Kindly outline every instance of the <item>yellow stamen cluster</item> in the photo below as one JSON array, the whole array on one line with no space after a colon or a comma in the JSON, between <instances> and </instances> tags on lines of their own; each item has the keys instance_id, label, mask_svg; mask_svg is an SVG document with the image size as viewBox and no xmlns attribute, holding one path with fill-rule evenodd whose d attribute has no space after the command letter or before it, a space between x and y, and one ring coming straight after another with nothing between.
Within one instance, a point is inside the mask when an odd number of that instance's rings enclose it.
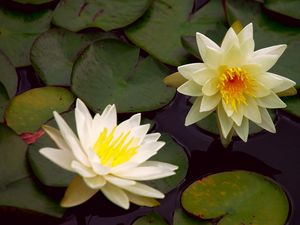
<instances>
[{"instance_id":1,"label":"yellow stamen cluster","mask_svg":"<svg viewBox=\"0 0 300 225\"><path fill-rule=\"evenodd\" d=\"M105 127L100 134L93 148L96 153L99 157L101 161L101 164L110 167L114 167L128 161L132 156L136 154L137 150L140 147L136 143L138 140L135 138L130 138L128 141L128 136L131 134L129 130L126 134L122 133L117 137L115 137L115 127L109 134L107 129Z\"/></svg>"},{"instance_id":2,"label":"yellow stamen cluster","mask_svg":"<svg viewBox=\"0 0 300 225\"><path fill-rule=\"evenodd\" d=\"M239 67L227 68L228 67L224 67L220 68L220 75L219 79L218 88L221 94L223 99L227 105L231 105L234 111L237 111L238 106L241 104L247 104L245 95L251 95L254 91L254 80L252 80L248 73L243 69Z\"/></svg>"}]
</instances>

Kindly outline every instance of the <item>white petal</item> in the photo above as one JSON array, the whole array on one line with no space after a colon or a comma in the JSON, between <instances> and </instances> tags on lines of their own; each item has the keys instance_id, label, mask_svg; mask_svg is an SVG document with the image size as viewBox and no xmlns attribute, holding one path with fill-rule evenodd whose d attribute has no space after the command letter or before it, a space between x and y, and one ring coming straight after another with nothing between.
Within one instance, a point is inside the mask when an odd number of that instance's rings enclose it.
<instances>
[{"instance_id":1,"label":"white petal","mask_svg":"<svg viewBox=\"0 0 300 225\"><path fill-rule=\"evenodd\" d=\"M273 85L269 88L272 88L275 93L284 91L292 87L297 84L295 82L289 79L279 75L272 73L266 72L264 78L268 78L270 79L266 80L264 84Z\"/></svg>"},{"instance_id":2,"label":"white petal","mask_svg":"<svg viewBox=\"0 0 300 225\"><path fill-rule=\"evenodd\" d=\"M43 125L43 128L59 148L65 151L71 151L68 145L65 141L59 130L56 129L52 127L45 125Z\"/></svg>"},{"instance_id":3,"label":"white petal","mask_svg":"<svg viewBox=\"0 0 300 225\"><path fill-rule=\"evenodd\" d=\"M272 91L259 82L256 82L256 86L254 96L258 98L266 96L270 94L271 92Z\"/></svg>"},{"instance_id":4,"label":"white petal","mask_svg":"<svg viewBox=\"0 0 300 225\"><path fill-rule=\"evenodd\" d=\"M139 113L134 115L127 120L124 121L117 126L115 132L115 136L119 137L118 136L122 133L126 133L132 129L139 126L141 121L141 114Z\"/></svg>"},{"instance_id":5,"label":"white petal","mask_svg":"<svg viewBox=\"0 0 300 225\"><path fill-rule=\"evenodd\" d=\"M71 166L74 172L76 172L83 177L95 177L96 175L96 173L91 169L93 168L87 167L77 161L73 160L75 161L72 161Z\"/></svg>"},{"instance_id":6,"label":"white petal","mask_svg":"<svg viewBox=\"0 0 300 225\"><path fill-rule=\"evenodd\" d=\"M221 104L219 104L217 110L217 115L220 125L223 136L225 138L227 137L231 129L232 129L233 123L232 119L229 118L224 110L223 105Z\"/></svg>"},{"instance_id":7,"label":"white petal","mask_svg":"<svg viewBox=\"0 0 300 225\"><path fill-rule=\"evenodd\" d=\"M164 194L157 190L151 187L144 184L138 183L137 183L134 185L121 187L125 190L131 193L142 196L146 197L155 198L160 198L158 199L164 198Z\"/></svg>"},{"instance_id":8,"label":"white petal","mask_svg":"<svg viewBox=\"0 0 300 225\"><path fill-rule=\"evenodd\" d=\"M95 195L98 190L89 188L80 176L76 176L72 181L68 187L61 202L61 206L64 207L70 207L78 205L86 201L92 197L94 195Z\"/></svg>"},{"instance_id":9,"label":"white petal","mask_svg":"<svg viewBox=\"0 0 300 225\"><path fill-rule=\"evenodd\" d=\"M113 104L109 109L102 113L101 118L102 116L102 123L101 125L106 128L107 128L109 132L114 128L117 126L117 114L115 105Z\"/></svg>"},{"instance_id":10,"label":"white petal","mask_svg":"<svg viewBox=\"0 0 300 225\"><path fill-rule=\"evenodd\" d=\"M192 75L191 74L191 79L197 83L198 84L202 86L209 80L215 77L218 74L215 71L208 68L203 68L203 69L196 72Z\"/></svg>"},{"instance_id":11,"label":"white petal","mask_svg":"<svg viewBox=\"0 0 300 225\"><path fill-rule=\"evenodd\" d=\"M90 165L84 152L78 139L71 129L60 115L56 112L54 112L54 117L59 127L61 133L64 138L64 139L69 146L74 155L76 159L86 166L88 166Z\"/></svg>"},{"instance_id":12,"label":"white petal","mask_svg":"<svg viewBox=\"0 0 300 225\"><path fill-rule=\"evenodd\" d=\"M99 156L93 151L94 150L90 148L87 153L88 153L88 157L94 171L95 172L100 175L105 175L109 173L110 169L110 168L102 166L100 163L100 161Z\"/></svg>"},{"instance_id":13,"label":"white petal","mask_svg":"<svg viewBox=\"0 0 300 225\"><path fill-rule=\"evenodd\" d=\"M116 186L121 186L119 187L125 186L132 185L136 184L136 182L132 180L122 178L111 175L106 175L105 178L106 180Z\"/></svg>"},{"instance_id":14,"label":"white petal","mask_svg":"<svg viewBox=\"0 0 300 225\"><path fill-rule=\"evenodd\" d=\"M202 89L202 91L204 94L205 95L210 96L214 95L219 91L218 86L218 82L220 81L216 78L211 78L213 79L208 80L204 85Z\"/></svg>"},{"instance_id":15,"label":"white petal","mask_svg":"<svg viewBox=\"0 0 300 225\"><path fill-rule=\"evenodd\" d=\"M222 98L222 105L225 112L228 117L230 117L234 114L234 110L232 106L230 104L226 104L224 100Z\"/></svg>"},{"instance_id":16,"label":"white petal","mask_svg":"<svg viewBox=\"0 0 300 225\"><path fill-rule=\"evenodd\" d=\"M131 192L126 192L127 195L129 199L129 201L137 205L141 206L154 207L160 205L160 203L156 200L152 198L149 198L129 193Z\"/></svg>"},{"instance_id":17,"label":"white petal","mask_svg":"<svg viewBox=\"0 0 300 225\"><path fill-rule=\"evenodd\" d=\"M181 66L178 67L178 72L185 78L189 80L191 79L191 75L197 71L200 70L206 66L202 63L191 63L193 64L188 64Z\"/></svg>"},{"instance_id":18,"label":"white petal","mask_svg":"<svg viewBox=\"0 0 300 225\"><path fill-rule=\"evenodd\" d=\"M241 125L243 118L244 112L243 114L244 110L244 106L241 104L240 104L237 110L237 111L232 114L231 118L235 123L237 126L241 126Z\"/></svg>"},{"instance_id":19,"label":"white petal","mask_svg":"<svg viewBox=\"0 0 300 225\"><path fill-rule=\"evenodd\" d=\"M143 141L144 143L151 142L155 142L160 138L161 134L159 133L153 133L145 135L145 137Z\"/></svg>"},{"instance_id":20,"label":"white petal","mask_svg":"<svg viewBox=\"0 0 300 225\"><path fill-rule=\"evenodd\" d=\"M149 160L140 165L141 166L152 166L162 168L169 170L177 170L178 168L178 166L168 163L157 161L151 161Z\"/></svg>"},{"instance_id":21,"label":"white petal","mask_svg":"<svg viewBox=\"0 0 300 225\"><path fill-rule=\"evenodd\" d=\"M261 118L260 112L258 108L258 106L255 100L251 97L247 97L246 101L247 103L247 105L244 105L244 115L250 120L256 123L260 123L262 121Z\"/></svg>"},{"instance_id":22,"label":"white petal","mask_svg":"<svg viewBox=\"0 0 300 225\"><path fill-rule=\"evenodd\" d=\"M220 94L216 94L212 96L203 96L200 108L200 112L204 112L214 110L216 106L220 103L221 98Z\"/></svg>"},{"instance_id":23,"label":"white petal","mask_svg":"<svg viewBox=\"0 0 300 225\"><path fill-rule=\"evenodd\" d=\"M206 50L206 54L205 59L202 60L205 62L205 65L214 70L216 70L218 69L223 58L223 55L221 51L216 50L212 48L207 47Z\"/></svg>"},{"instance_id":24,"label":"white petal","mask_svg":"<svg viewBox=\"0 0 300 225\"><path fill-rule=\"evenodd\" d=\"M177 91L185 95L192 96L200 96L204 95L202 93L202 87L198 84L192 80L189 80L183 84L179 87L178 86Z\"/></svg>"},{"instance_id":25,"label":"white petal","mask_svg":"<svg viewBox=\"0 0 300 225\"><path fill-rule=\"evenodd\" d=\"M140 145L145 137L150 127L150 124L146 124L139 126L132 129L131 129L130 133L127 138L125 143L126 143L132 138L134 138L139 141L135 143L131 143L136 146L136 145ZM131 146L130 144L129 147Z\"/></svg>"},{"instance_id":26,"label":"white petal","mask_svg":"<svg viewBox=\"0 0 300 225\"><path fill-rule=\"evenodd\" d=\"M71 163L74 159L73 155L68 151L57 149L49 147L47 147L39 150L40 153L51 161L64 169L68 170L69 171L73 171L72 166L71 168Z\"/></svg>"},{"instance_id":27,"label":"white petal","mask_svg":"<svg viewBox=\"0 0 300 225\"><path fill-rule=\"evenodd\" d=\"M112 202L117 205L125 209L128 209L129 207L129 199L126 193L121 189L107 182L105 186L101 188L102 193Z\"/></svg>"},{"instance_id":28,"label":"white petal","mask_svg":"<svg viewBox=\"0 0 300 225\"><path fill-rule=\"evenodd\" d=\"M262 66L262 70L265 71L267 71L275 64L286 48L288 46L284 45L275 45L277 46L273 46L255 51L252 56L252 57L249 62L252 63L256 63Z\"/></svg>"},{"instance_id":29,"label":"white petal","mask_svg":"<svg viewBox=\"0 0 300 225\"><path fill-rule=\"evenodd\" d=\"M95 189L99 189L103 187L105 184L106 186L106 180L102 177L104 176L96 176L94 177L85 177L83 178L86 183L90 188Z\"/></svg>"},{"instance_id":30,"label":"white petal","mask_svg":"<svg viewBox=\"0 0 300 225\"><path fill-rule=\"evenodd\" d=\"M142 163L157 153L158 150L162 148L165 144L165 142L159 141L157 142L149 142L142 144L140 148L139 148L137 153L130 159L130 162L139 164Z\"/></svg>"},{"instance_id":31,"label":"white petal","mask_svg":"<svg viewBox=\"0 0 300 225\"><path fill-rule=\"evenodd\" d=\"M196 38L197 44L201 57L205 63L206 61L207 47L209 47L218 51L220 51L220 47L214 42L210 39L204 35L200 33L197 32L196 34Z\"/></svg>"},{"instance_id":32,"label":"white petal","mask_svg":"<svg viewBox=\"0 0 300 225\"><path fill-rule=\"evenodd\" d=\"M185 122L185 126L188 126L199 121L204 118L208 116L213 111L201 112L200 111L200 107L202 99L203 98L197 98L191 108L186 117Z\"/></svg>"},{"instance_id":33,"label":"white petal","mask_svg":"<svg viewBox=\"0 0 300 225\"><path fill-rule=\"evenodd\" d=\"M225 66L232 67L239 66L244 62L244 58L241 51L239 46L235 44L236 45L232 45L232 47L228 50L227 51L223 59L222 64L223 65L227 65Z\"/></svg>"},{"instance_id":34,"label":"white petal","mask_svg":"<svg viewBox=\"0 0 300 225\"><path fill-rule=\"evenodd\" d=\"M236 33L235 32L232 27L230 27L227 32L223 40L221 45L221 49L225 52L229 51L231 49L233 45L238 45L239 48L239 40Z\"/></svg>"},{"instance_id":35,"label":"white petal","mask_svg":"<svg viewBox=\"0 0 300 225\"><path fill-rule=\"evenodd\" d=\"M90 134L91 130L92 118L89 112L89 111L83 102L79 99L77 99L76 104L75 113L76 125L77 131L79 138L80 142L82 145L84 149L88 149L88 148L91 143L90 137L92 136Z\"/></svg>"},{"instance_id":36,"label":"white petal","mask_svg":"<svg viewBox=\"0 0 300 225\"><path fill-rule=\"evenodd\" d=\"M120 177L128 179L142 181L147 180L151 180L165 177L170 176L176 174L171 170L170 170L163 168L151 166L147 166L147 167L140 166L140 167L133 168L130 170L121 171L117 173L114 173L119 177Z\"/></svg>"},{"instance_id":37,"label":"white petal","mask_svg":"<svg viewBox=\"0 0 300 225\"><path fill-rule=\"evenodd\" d=\"M250 23L242 29L238 34L237 36L239 40L240 43L242 44L250 39L254 40L253 39L253 25L254 24Z\"/></svg>"},{"instance_id":38,"label":"white petal","mask_svg":"<svg viewBox=\"0 0 300 225\"><path fill-rule=\"evenodd\" d=\"M249 121L248 119L244 117L243 122L242 120L241 126L234 125L234 129L239 137L245 142L247 142L248 138L249 130Z\"/></svg>"},{"instance_id":39,"label":"white petal","mask_svg":"<svg viewBox=\"0 0 300 225\"><path fill-rule=\"evenodd\" d=\"M271 94L265 97L261 98L257 98L256 101L258 105L264 108L285 108L286 106L286 105L275 93L271 92Z\"/></svg>"},{"instance_id":40,"label":"white petal","mask_svg":"<svg viewBox=\"0 0 300 225\"><path fill-rule=\"evenodd\" d=\"M268 112L265 108L259 108L261 114L262 120L262 122L260 123L255 123L259 126L268 131L272 133L276 133L276 129L273 122L271 117L270 116Z\"/></svg>"}]
</instances>

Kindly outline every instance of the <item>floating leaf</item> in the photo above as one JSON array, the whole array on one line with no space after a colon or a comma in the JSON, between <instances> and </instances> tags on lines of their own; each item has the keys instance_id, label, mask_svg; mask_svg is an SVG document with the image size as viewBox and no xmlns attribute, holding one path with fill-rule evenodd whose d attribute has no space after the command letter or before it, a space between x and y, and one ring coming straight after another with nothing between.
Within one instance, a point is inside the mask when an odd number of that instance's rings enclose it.
<instances>
[{"instance_id":1,"label":"floating leaf","mask_svg":"<svg viewBox=\"0 0 300 225\"><path fill-rule=\"evenodd\" d=\"M125 30L127 37L134 43L142 48L150 54L162 61L162 62L176 66L188 63L188 55L186 51L182 46L181 39L182 36L191 35L195 35L196 32L201 32L205 34L211 31L215 31L218 26L222 26L223 15L224 15L220 1L214 0L211 1L194 14L191 15L194 3L194 0L162 0L160 1L154 1L150 8L143 17L134 24Z\"/></svg>"},{"instance_id":2,"label":"floating leaf","mask_svg":"<svg viewBox=\"0 0 300 225\"><path fill-rule=\"evenodd\" d=\"M72 76L72 89L76 95L84 101L93 111L100 112L109 104L115 103L119 112L139 112L155 110L164 106L171 101L175 93L174 89L166 87L162 81L165 75L168 74L168 69L154 60L150 56L144 59L139 61L139 49L115 40L103 40L94 43L86 49L80 58L75 63Z\"/></svg>"},{"instance_id":3,"label":"floating leaf","mask_svg":"<svg viewBox=\"0 0 300 225\"><path fill-rule=\"evenodd\" d=\"M256 49L258 49L278 44L288 44L288 48L286 50L275 65L270 71L275 73L286 77L296 82L296 88L300 88L300 78L299 73L300 69L300 65L296 59L300 58L300 27L290 27L286 25L281 24L268 17L263 13L261 9L260 4L254 1L250 1L228 0L226 3L226 8L228 19L229 24L231 24L237 20L241 21L244 26L251 22L253 23L254 27L254 33L255 45Z\"/></svg>"},{"instance_id":4,"label":"floating leaf","mask_svg":"<svg viewBox=\"0 0 300 225\"><path fill-rule=\"evenodd\" d=\"M51 161L46 158L39 153L39 150L44 147L52 147L57 148L57 146L47 134L45 134L40 138L33 144L29 146L28 155L29 162L34 173L41 182L47 186L66 187L70 184L71 180L74 178L74 174L58 166ZM74 111L72 111L67 113L61 114L70 127L74 130L76 130L75 124ZM46 124L52 127L58 128L56 123L54 119L52 119Z\"/></svg>"},{"instance_id":5,"label":"floating leaf","mask_svg":"<svg viewBox=\"0 0 300 225\"><path fill-rule=\"evenodd\" d=\"M11 98L15 95L17 87L18 77L14 67L13 66L5 55L0 52L0 85L2 82L2 84L6 90L7 93L10 98Z\"/></svg>"},{"instance_id":6,"label":"floating leaf","mask_svg":"<svg viewBox=\"0 0 300 225\"><path fill-rule=\"evenodd\" d=\"M40 36L34 43L31 50L31 59L33 66L35 70L46 85L70 85L70 78L72 70L73 65L79 54L90 44L94 41L114 36L105 33L91 33L79 34L69 31L61 29L52 29L45 33Z\"/></svg>"},{"instance_id":7,"label":"floating leaf","mask_svg":"<svg viewBox=\"0 0 300 225\"><path fill-rule=\"evenodd\" d=\"M4 120L4 113L9 102L9 96L8 98L7 93L5 89L1 83L0 84L0 122L3 122Z\"/></svg>"},{"instance_id":8,"label":"floating leaf","mask_svg":"<svg viewBox=\"0 0 300 225\"><path fill-rule=\"evenodd\" d=\"M283 100L287 105L287 107L283 109L281 109L295 116L300 117L300 98L297 94L296 96L292 96L283 98Z\"/></svg>"},{"instance_id":9,"label":"floating leaf","mask_svg":"<svg viewBox=\"0 0 300 225\"><path fill-rule=\"evenodd\" d=\"M41 192L41 190L37 187L29 176L29 172L27 169L25 153L26 154L27 145L11 130L3 125L0 124L0 160L1 158L0 169L1 173L0 180L0 206L10 206L24 209L28 209L42 213L58 217L62 216L64 210L54 201Z\"/></svg>"},{"instance_id":10,"label":"floating leaf","mask_svg":"<svg viewBox=\"0 0 300 225\"><path fill-rule=\"evenodd\" d=\"M0 6L0 49L4 54L8 56L13 65L18 67L23 66L29 65L30 63L29 54L30 56L30 49L35 38L41 33L49 29L52 13L48 10L42 10L38 12L30 13L26 13L14 11L10 11Z\"/></svg>"},{"instance_id":11,"label":"floating leaf","mask_svg":"<svg viewBox=\"0 0 300 225\"><path fill-rule=\"evenodd\" d=\"M297 0L284 0L286 1L278 0L264 0L264 6L268 9L284 15L287 16L300 20L300 14L299 10L300 6L300 2Z\"/></svg>"},{"instance_id":12,"label":"floating leaf","mask_svg":"<svg viewBox=\"0 0 300 225\"><path fill-rule=\"evenodd\" d=\"M132 225L167 225L167 224L157 213L151 212L151 213L136 220Z\"/></svg>"},{"instance_id":13,"label":"floating leaf","mask_svg":"<svg viewBox=\"0 0 300 225\"><path fill-rule=\"evenodd\" d=\"M173 225L212 225L212 223L211 222L198 219L195 218L190 216L181 209L176 209L174 214L173 221Z\"/></svg>"},{"instance_id":14,"label":"floating leaf","mask_svg":"<svg viewBox=\"0 0 300 225\"><path fill-rule=\"evenodd\" d=\"M165 146L154 156L149 160L151 160L164 162L176 165L179 167L176 171L176 174L172 176L166 178L143 182L145 183L165 193L166 193L173 189L180 183L183 181L186 175L188 168L188 159L186 154L183 148L176 143L172 138L165 134L164 133L160 139L160 140L166 142Z\"/></svg>"},{"instance_id":15,"label":"floating leaf","mask_svg":"<svg viewBox=\"0 0 300 225\"><path fill-rule=\"evenodd\" d=\"M179 72L174 72L176 73L171 74L164 78L164 80L163 80L166 85L172 87L177 88L187 81L187 79L182 76Z\"/></svg>"},{"instance_id":16,"label":"floating leaf","mask_svg":"<svg viewBox=\"0 0 300 225\"><path fill-rule=\"evenodd\" d=\"M43 87L41 88L37 88L24 92L18 96L14 97L7 108L5 116L8 126L10 127L18 133L30 132L32 133L39 129L43 123L52 118L53 111L62 112L68 110L74 100L74 96L71 92L64 88L58 87Z\"/></svg>"},{"instance_id":17,"label":"floating leaf","mask_svg":"<svg viewBox=\"0 0 300 225\"><path fill-rule=\"evenodd\" d=\"M182 199L182 204L185 210L203 219L218 219L217 225L247 224L266 225L284 225L287 219L289 211L289 203L287 197L282 189L270 179L264 176L252 172L242 171L231 171L214 174L197 181L192 184L183 192Z\"/></svg>"},{"instance_id":18,"label":"floating leaf","mask_svg":"<svg viewBox=\"0 0 300 225\"><path fill-rule=\"evenodd\" d=\"M36 5L46 3L53 1L54 0L13 0L13 1L24 4L31 4Z\"/></svg>"},{"instance_id":19,"label":"floating leaf","mask_svg":"<svg viewBox=\"0 0 300 225\"><path fill-rule=\"evenodd\" d=\"M152 1L150 0L128 0L124 1L114 0L107 1L105 0L95 0L91 1L81 0L73 0L71 1L60 1L56 8L54 12L53 19L53 23L58 26L63 27L69 30L74 31L78 31L86 28L93 27L97 27L107 31L118 28L124 27L132 23L145 13Z\"/></svg>"},{"instance_id":20,"label":"floating leaf","mask_svg":"<svg viewBox=\"0 0 300 225\"><path fill-rule=\"evenodd\" d=\"M5 188L8 184L12 183L28 175L26 164L26 158L25 158L27 146L14 132L4 125L0 124L0 161L1 159L0 168L1 173L0 180L0 192L1 188Z\"/></svg>"}]
</instances>

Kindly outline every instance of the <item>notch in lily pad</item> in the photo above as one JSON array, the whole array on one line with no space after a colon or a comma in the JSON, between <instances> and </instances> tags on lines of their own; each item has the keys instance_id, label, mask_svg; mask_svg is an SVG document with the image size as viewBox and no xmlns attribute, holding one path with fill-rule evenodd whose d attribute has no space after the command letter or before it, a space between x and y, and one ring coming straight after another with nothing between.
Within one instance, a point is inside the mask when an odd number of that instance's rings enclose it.
<instances>
[{"instance_id":1,"label":"notch in lily pad","mask_svg":"<svg viewBox=\"0 0 300 225\"><path fill-rule=\"evenodd\" d=\"M279 185L269 178L253 172L243 171L229 171L210 175L199 180L190 185L183 193L181 199L183 208L190 213L202 219L216 220L218 225L246 224L267 225L284 225L287 220L289 212L289 202L285 193Z\"/></svg>"}]
</instances>

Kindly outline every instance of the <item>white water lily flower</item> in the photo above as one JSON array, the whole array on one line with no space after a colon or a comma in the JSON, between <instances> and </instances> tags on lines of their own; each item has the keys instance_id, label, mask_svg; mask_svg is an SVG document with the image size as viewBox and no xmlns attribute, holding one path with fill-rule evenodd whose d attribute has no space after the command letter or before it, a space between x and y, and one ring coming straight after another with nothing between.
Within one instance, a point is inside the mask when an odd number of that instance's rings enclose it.
<instances>
[{"instance_id":1,"label":"white water lily flower","mask_svg":"<svg viewBox=\"0 0 300 225\"><path fill-rule=\"evenodd\" d=\"M275 64L286 48L286 45L278 45L254 51L253 28L251 23L243 29L237 34L231 27L227 32L220 46L201 33L196 34L197 45L204 63L197 63L189 64L178 67L179 73L188 80L176 90L181 93L190 96L197 97L186 118L185 125L190 125L204 118L216 110L222 133L221 134L226 139L232 129L240 136L243 141L247 141L249 130L249 120L254 122L259 126L271 132L276 133L275 127L267 109L283 108L287 105L275 94L284 91L294 86L295 82L289 79L267 71Z\"/></svg>"},{"instance_id":2,"label":"white water lily flower","mask_svg":"<svg viewBox=\"0 0 300 225\"><path fill-rule=\"evenodd\" d=\"M91 198L94 194L100 190L110 201L125 209L129 209L129 202L144 206L155 206L159 204L154 198L164 198L164 194L157 190L137 181L152 180L167 177L175 174L175 171L178 167L171 164L155 161L147 160L158 152L165 143L159 140L160 133L147 134L150 124L140 125L141 114L135 114L129 119L117 125L117 115L115 105L108 105L101 115L97 113L93 119L86 106L81 100L77 99L75 111L76 123L78 138L64 120L58 113L54 112L54 116L60 130L48 126L44 126L45 130L58 146L58 148L52 148L48 147L40 149L40 153L59 166L65 169L79 174L70 184L61 203L62 207L69 207L81 204Z\"/></svg>"}]
</instances>

